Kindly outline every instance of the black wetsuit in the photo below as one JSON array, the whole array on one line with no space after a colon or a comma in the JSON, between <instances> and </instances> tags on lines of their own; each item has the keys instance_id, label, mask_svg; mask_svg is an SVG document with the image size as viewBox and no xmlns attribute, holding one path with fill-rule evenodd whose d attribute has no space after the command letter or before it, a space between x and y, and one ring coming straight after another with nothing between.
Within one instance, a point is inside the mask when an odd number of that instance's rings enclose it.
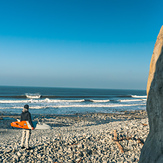
<instances>
[{"instance_id":1,"label":"black wetsuit","mask_svg":"<svg viewBox=\"0 0 163 163\"><path fill-rule=\"evenodd\" d=\"M29 111L24 111L26 112L22 112L21 115L21 121L28 121L32 128L33 127L34 127L32 122L31 115Z\"/></svg>"}]
</instances>

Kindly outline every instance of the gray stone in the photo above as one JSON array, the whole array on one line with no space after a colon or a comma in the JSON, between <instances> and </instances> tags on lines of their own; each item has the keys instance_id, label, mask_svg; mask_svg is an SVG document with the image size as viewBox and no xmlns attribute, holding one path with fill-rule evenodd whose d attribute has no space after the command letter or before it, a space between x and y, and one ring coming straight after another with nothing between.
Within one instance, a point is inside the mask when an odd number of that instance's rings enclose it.
<instances>
[{"instance_id":1,"label":"gray stone","mask_svg":"<svg viewBox=\"0 0 163 163\"><path fill-rule=\"evenodd\" d=\"M48 156L48 162L53 162L53 159L52 158Z\"/></svg>"},{"instance_id":2,"label":"gray stone","mask_svg":"<svg viewBox=\"0 0 163 163\"><path fill-rule=\"evenodd\" d=\"M149 121L150 131L147 138L145 143L142 149L139 163L162 163L163 153L162 154L163 144L163 94L163 26L162 26L158 36L157 39L154 49L153 54L151 59L150 68L147 86L147 110Z\"/></svg>"},{"instance_id":3,"label":"gray stone","mask_svg":"<svg viewBox=\"0 0 163 163\"><path fill-rule=\"evenodd\" d=\"M18 151L17 154L20 158L21 154L20 151L19 153Z\"/></svg>"}]
</instances>

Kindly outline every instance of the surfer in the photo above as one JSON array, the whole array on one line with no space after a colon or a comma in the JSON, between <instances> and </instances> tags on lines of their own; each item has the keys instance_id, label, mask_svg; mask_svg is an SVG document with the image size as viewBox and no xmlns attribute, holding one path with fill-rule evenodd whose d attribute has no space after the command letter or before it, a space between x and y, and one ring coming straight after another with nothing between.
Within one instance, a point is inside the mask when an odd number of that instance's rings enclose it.
<instances>
[{"instance_id":1,"label":"surfer","mask_svg":"<svg viewBox=\"0 0 163 163\"><path fill-rule=\"evenodd\" d=\"M21 148L22 149L26 148L26 150L30 150L33 148L29 147L29 143L31 134L31 129L23 129L22 133ZM22 112L21 115L21 121L28 121L32 127L32 130L34 130L34 127L32 122L31 115L29 111L29 105L26 104L26 106L25 104ZM25 147L24 144L24 140L25 142ZM26 142L25 140L26 138Z\"/></svg>"}]
</instances>

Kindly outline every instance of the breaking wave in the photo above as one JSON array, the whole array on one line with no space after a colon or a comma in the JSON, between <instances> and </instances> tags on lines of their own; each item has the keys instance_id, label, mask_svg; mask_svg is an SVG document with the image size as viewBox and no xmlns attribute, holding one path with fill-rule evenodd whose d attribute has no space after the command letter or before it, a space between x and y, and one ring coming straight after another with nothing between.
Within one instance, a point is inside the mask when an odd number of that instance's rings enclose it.
<instances>
[{"instance_id":1,"label":"breaking wave","mask_svg":"<svg viewBox=\"0 0 163 163\"><path fill-rule=\"evenodd\" d=\"M33 99L38 99L42 96L38 93L33 93L35 94L27 93L25 94L26 98Z\"/></svg>"},{"instance_id":2,"label":"breaking wave","mask_svg":"<svg viewBox=\"0 0 163 163\"><path fill-rule=\"evenodd\" d=\"M139 106L144 106L147 104L125 104L121 105L123 104L108 105L100 105L102 104L98 105L89 105L85 104L83 105L58 105L42 106L30 106L30 109L39 109L54 108L92 108L90 107L95 108L111 108L124 107ZM7 108L14 109L19 109L23 107L14 106L10 106L12 107L5 107L1 108L0 106L0 109L6 109L4 108L9 109Z\"/></svg>"},{"instance_id":3,"label":"breaking wave","mask_svg":"<svg viewBox=\"0 0 163 163\"><path fill-rule=\"evenodd\" d=\"M147 98L147 96L141 96L135 95L131 95L131 97L136 98Z\"/></svg>"},{"instance_id":4,"label":"breaking wave","mask_svg":"<svg viewBox=\"0 0 163 163\"><path fill-rule=\"evenodd\" d=\"M88 112L109 112L117 110L130 110L145 109L146 104L147 96L135 95L130 95L102 95L75 95L71 94L66 96L66 95L59 96L49 95L42 95L37 93L29 94L25 94L24 92L24 95L12 96L0 96L0 111L3 112L13 113L17 113L19 114L23 108L24 104L29 104L32 114L66 114L77 113L77 112L81 113Z\"/></svg>"}]
</instances>

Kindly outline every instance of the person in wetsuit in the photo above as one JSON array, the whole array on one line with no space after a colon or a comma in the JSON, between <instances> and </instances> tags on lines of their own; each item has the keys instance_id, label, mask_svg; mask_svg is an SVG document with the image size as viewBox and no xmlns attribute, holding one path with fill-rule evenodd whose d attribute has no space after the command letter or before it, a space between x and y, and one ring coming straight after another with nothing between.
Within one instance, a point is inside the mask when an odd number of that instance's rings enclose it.
<instances>
[{"instance_id":1,"label":"person in wetsuit","mask_svg":"<svg viewBox=\"0 0 163 163\"><path fill-rule=\"evenodd\" d=\"M22 133L21 148L22 149L26 148L26 150L29 150L33 148L29 147L29 143L31 134L31 129L23 129ZM21 115L21 121L28 121L32 128L33 131L34 129L34 127L32 122L31 115L29 111L29 105L26 104L26 106L25 104L22 112ZM24 140L25 142L25 147L24 144Z\"/></svg>"}]
</instances>

